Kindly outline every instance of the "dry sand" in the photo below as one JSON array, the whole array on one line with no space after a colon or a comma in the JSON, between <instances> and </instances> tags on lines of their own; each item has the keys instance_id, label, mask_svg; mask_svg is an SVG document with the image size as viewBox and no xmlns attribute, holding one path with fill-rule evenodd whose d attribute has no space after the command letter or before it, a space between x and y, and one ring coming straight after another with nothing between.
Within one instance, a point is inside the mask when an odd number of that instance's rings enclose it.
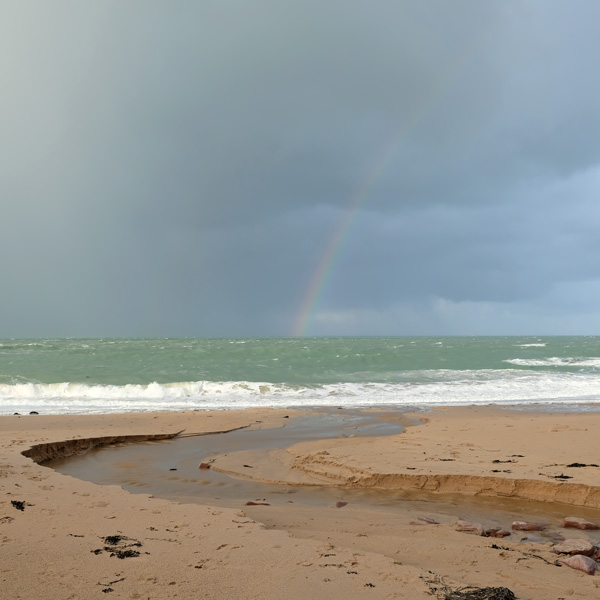
<instances>
[{"instance_id":1,"label":"dry sand","mask_svg":"<svg viewBox=\"0 0 600 600\"><path fill-rule=\"evenodd\" d=\"M519 599L600 598L600 576L590 576L558 564L550 538L542 544L520 539L528 534L514 534L507 540L455 532L456 516L430 502L426 514L408 510L380 510L350 502L345 506L242 506L238 509L174 503L144 495L133 495L115 486L100 486L60 474L34 461L87 448L91 438L103 438L104 444L121 436L142 436L223 431L260 422L260 427L280 427L291 411L255 410L251 411L136 414L113 416L16 416L0 418L0 597L10 599L168 598L261 599L433 598L432 592L469 586L510 588ZM384 438L347 438L301 443L284 450L237 452L216 459L213 468L249 476L243 465L251 462L254 479L293 483L318 482L341 486L407 490L406 494L434 493L442 500L448 493L488 498L486 508L513 496L523 503L564 502L550 511L600 521L600 467L567 467L571 463L600 464L596 447L600 414L552 414L473 407L439 410L426 414L427 422L407 429L400 435ZM566 538L586 538L598 544L600 532L559 530L559 523L547 523ZM428 524L418 516L434 517L440 524Z\"/></svg>"}]
</instances>

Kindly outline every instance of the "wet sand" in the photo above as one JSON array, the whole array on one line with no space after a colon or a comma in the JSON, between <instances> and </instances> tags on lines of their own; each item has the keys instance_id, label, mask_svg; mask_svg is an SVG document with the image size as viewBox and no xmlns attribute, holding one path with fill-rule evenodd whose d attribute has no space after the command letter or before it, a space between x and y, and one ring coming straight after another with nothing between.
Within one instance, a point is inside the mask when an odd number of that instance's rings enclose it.
<instances>
[{"instance_id":1,"label":"wet sand","mask_svg":"<svg viewBox=\"0 0 600 600\"><path fill-rule=\"evenodd\" d=\"M598 598L600 579L559 565L550 537L532 540L525 532L500 540L454 531L457 518L490 518L487 510L511 502L547 519L548 531L598 542L599 532L560 529L561 514L598 520L600 467L568 468L569 463L597 464L595 440L600 422L599 414L548 414L473 407L433 411L425 424L407 428L399 435L375 438L347 437L297 443L288 448L240 449L210 457L212 469L235 473L259 482L273 482L279 492L264 505L228 507L172 502L62 475L33 461L87 448L89 438L222 431L253 425L264 438L268 427L281 427L300 414L292 411L243 411L216 413L173 413L113 416L5 417L0 419L0 483L3 493L0 517L0 570L5 598L78 598L110 595L114 598L349 598L431 598L432 588L506 586L519 598ZM317 503L294 502L299 492L284 495L280 490L302 488L311 479L332 495ZM362 494L392 498L378 507L356 499ZM468 511L461 502L465 494L477 500ZM410 510L397 510L397 503L410 500ZM175 468L169 455L161 468ZM37 444L50 444L29 450L30 457L20 454ZM334 501L349 502L338 509ZM558 498L563 504L546 504Z\"/></svg>"}]
</instances>

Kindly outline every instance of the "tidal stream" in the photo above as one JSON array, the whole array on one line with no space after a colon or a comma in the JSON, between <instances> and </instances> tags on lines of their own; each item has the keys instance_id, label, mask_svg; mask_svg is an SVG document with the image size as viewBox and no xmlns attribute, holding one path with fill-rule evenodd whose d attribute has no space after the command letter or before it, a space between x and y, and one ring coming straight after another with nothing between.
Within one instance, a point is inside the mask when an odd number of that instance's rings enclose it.
<instances>
[{"instance_id":1,"label":"tidal stream","mask_svg":"<svg viewBox=\"0 0 600 600\"><path fill-rule=\"evenodd\" d=\"M552 530L557 531L564 516L579 516L600 523L600 510L570 507L566 505L501 498L472 497L415 492L356 489L317 485L305 486L264 483L232 476L209 469L199 469L199 464L219 455L238 451L283 448L299 442L344 436L386 436L400 434L404 428L396 416L392 419L388 413L329 410L324 412L320 409L319 414L293 418L281 428L261 429L260 421L247 428L224 433L176 437L168 440L113 445L94 449L82 455L48 461L42 464L64 474L101 485L117 485L132 493L141 493L178 502L237 508L243 509L248 501L267 503L272 506L299 505L310 507L329 507L341 502L393 513L405 512L419 516L438 516L476 521L487 527L498 527L510 531L512 522L516 520L546 523L547 532L513 532L510 539L547 543ZM587 537L581 531L574 536Z\"/></svg>"}]
</instances>

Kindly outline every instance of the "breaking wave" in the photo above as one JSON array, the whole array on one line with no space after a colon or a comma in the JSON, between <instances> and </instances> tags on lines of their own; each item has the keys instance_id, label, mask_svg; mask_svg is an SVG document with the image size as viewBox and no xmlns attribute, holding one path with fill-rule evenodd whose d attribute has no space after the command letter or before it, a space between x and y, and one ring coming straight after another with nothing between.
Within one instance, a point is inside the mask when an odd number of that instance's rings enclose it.
<instances>
[{"instance_id":1,"label":"breaking wave","mask_svg":"<svg viewBox=\"0 0 600 600\"><path fill-rule=\"evenodd\" d=\"M47 414L78 414L165 411L239 409L257 407L292 407L327 406L366 407L372 406L407 407L438 405L561 403L567 404L600 402L600 388L597 375L588 373L535 372L507 369L506 370L422 371L419 377L409 381L390 383L343 383L308 386L249 381L221 382L200 381L171 383L152 383L145 385L98 385L68 382L50 384L21 382L10 384L0 384L0 414L36 412Z\"/></svg>"},{"instance_id":2,"label":"breaking wave","mask_svg":"<svg viewBox=\"0 0 600 600\"><path fill-rule=\"evenodd\" d=\"M519 366L538 367L582 367L595 369L600 368L600 358L596 357L586 358L564 357L551 357L543 359L507 359L504 362Z\"/></svg>"}]
</instances>

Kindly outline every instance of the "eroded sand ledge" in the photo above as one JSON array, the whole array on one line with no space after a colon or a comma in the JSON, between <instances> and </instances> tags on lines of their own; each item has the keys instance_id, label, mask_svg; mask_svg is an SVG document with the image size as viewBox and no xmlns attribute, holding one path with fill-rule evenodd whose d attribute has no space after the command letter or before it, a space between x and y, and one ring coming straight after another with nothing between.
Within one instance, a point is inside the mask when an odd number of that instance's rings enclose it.
<instances>
[{"instance_id":1,"label":"eroded sand ledge","mask_svg":"<svg viewBox=\"0 0 600 600\"><path fill-rule=\"evenodd\" d=\"M245 428L249 425L221 430L193 433L187 433L183 430L171 433L107 436L87 438L80 438L36 444L21 453L22 455L32 459L35 463L42 464L53 459L66 458L85 453L93 449L118 444L125 444L172 439L179 436L186 437L226 433Z\"/></svg>"},{"instance_id":2,"label":"eroded sand ledge","mask_svg":"<svg viewBox=\"0 0 600 600\"><path fill-rule=\"evenodd\" d=\"M414 524L414 515L385 515L350 505L342 509L262 506L234 509L178 504L126 492L115 486L99 486L61 475L32 461L24 452L37 459L61 450L79 451L91 440L116 440L131 436L169 436L176 432L205 433L252 425L260 427L281 426L286 412L264 410L215 413L175 413L108 416L0 417L0 582L6 598L57 600L100 597L127 598L201 597L219 599L392 598L430 599L430 580L438 578L455 588L468 585L509 587L519 599L596 598L600 595L600 577L591 577L554 564L556 557L547 546L503 541L501 549L493 540L455 532L450 521L435 525ZM508 477L538 482L577 491L577 486L598 487L600 468L566 469L569 463L595 463L599 414L545 415L476 408L436 411L425 426L409 428L404 434L390 438L326 440L293 446L278 463L274 479L321 476L332 481L358 477L354 484L401 481L451 481L456 474L478 481L491 479L497 487ZM103 550L106 536L124 536L141 554L122 560ZM296 535L268 528L278 510L278 523L288 520ZM562 473L574 478L559 484L551 478ZM222 459L233 463L243 457L233 454ZM23 502L24 510L17 509L10 501Z\"/></svg>"},{"instance_id":3,"label":"eroded sand ledge","mask_svg":"<svg viewBox=\"0 0 600 600\"><path fill-rule=\"evenodd\" d=\"M180 432L176 433L108 436L67 440L37 444L28 449L23 451L22 455L31 459L38 464L42 464L47 461L59 458L65 458L85 453L95 448L118 444L171 439L177 436Z\"/></svg>"}]
</instances>

